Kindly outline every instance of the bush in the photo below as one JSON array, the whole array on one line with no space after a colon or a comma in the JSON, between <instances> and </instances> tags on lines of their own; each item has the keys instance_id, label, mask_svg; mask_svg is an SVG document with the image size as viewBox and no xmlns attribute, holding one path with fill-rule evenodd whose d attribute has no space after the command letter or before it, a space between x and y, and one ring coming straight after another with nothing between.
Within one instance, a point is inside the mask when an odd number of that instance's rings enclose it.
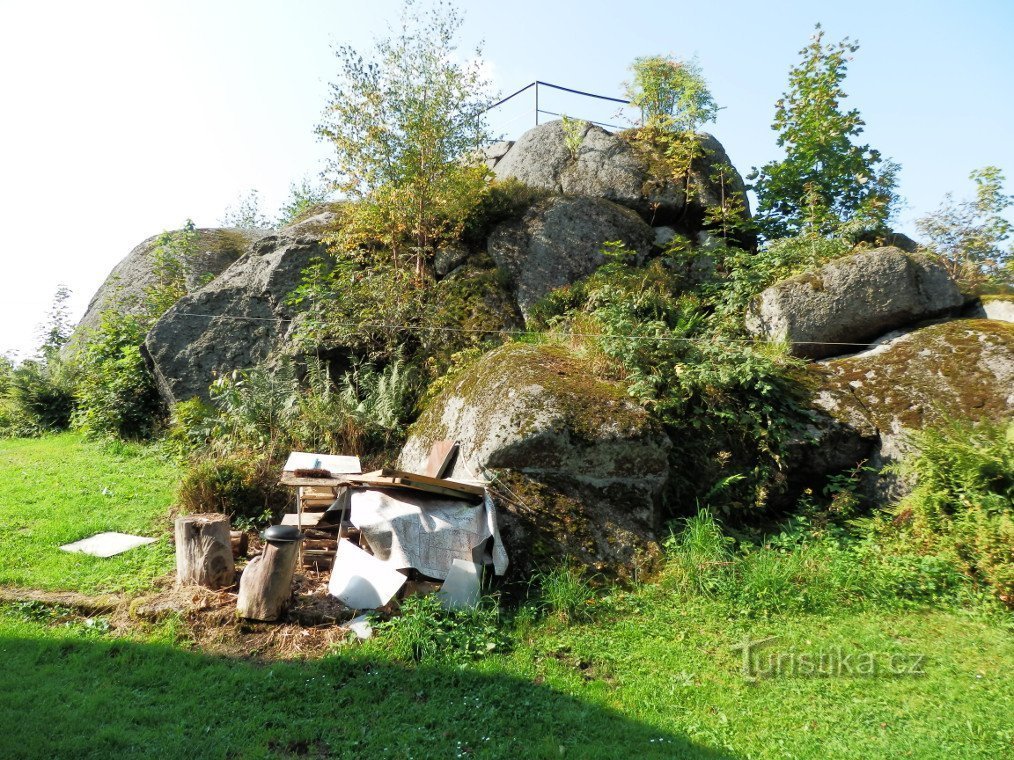
<instances>
[{"instance_id":1,"label":"bush","mask_svg":"<svg viewBox=\"0 0 1014 760\"><path fill-rule=\"evenodd\" d=\"M278 474L276 464L250 451L246 456L238 453L225 457L199 459L192 463L181 481L177 496L178 504L184 513L216 512L230 515L237 530L269 524L283 509L289 498L288 492L277 484Z\"/></svg>"},{"instance_id":2,"label":"bush","mask_svg":"<svg viewBox=\"0 0 1014 760\"><path fill-rule=\"evenodd\" d=\"M914 482L913 490L893 510L894 519L881 527L898 545L915 547L925 554L939 554L952 557L967 574L985 582L1004 603L1014 606L1014 423L989 423L954 422L935 429L928 429L913 435L915 451L895 469L902 477Z\"/></svg>"},{"instance_id":3,"label":"bush","mask_svg":"<svg viewBox=\"0 0 1014 760\"><path fill-rule=\"evenodd\" d=\"M150 322L144 316L119 314L111 310L103 314L99 327L86 337L84 347L79 351L80 377L76 392L77 406L73 416L73 425L93 435L110 435L125 438L149 438L164 420L165 414L153 377L146 366L140 350Z\"/></svg>"},{"instance_id":4,"label":"bush","mask_svg":"<svg viewBox=\"0 0 1014 760\"><path fill-rule=\"evenodd\" d=\"M486 184L479 196L476 204L464 221L462 239L467 244L475 248L484 247L489 234L496 225L509 220L519 218L535 203L549 195L547 191L531 187L512 177L502 181L495 180Z\"/></svg>"},{"instance_id":5,"label":"bush","mask_svg":"<svg viewBox=\"0 0 1014 760\"><path fill-rule=\"evenodd\" d=\"M72 367L54 355L47 360L37 361L33 360L25 361L11 372L5 402L6 411L0 413L7 421L6 425L0 420L0 430L5 430L7 435L36 435L43 432L61 430L69 426L74 403L74 375Z\"/></svg>"}]
</instances>

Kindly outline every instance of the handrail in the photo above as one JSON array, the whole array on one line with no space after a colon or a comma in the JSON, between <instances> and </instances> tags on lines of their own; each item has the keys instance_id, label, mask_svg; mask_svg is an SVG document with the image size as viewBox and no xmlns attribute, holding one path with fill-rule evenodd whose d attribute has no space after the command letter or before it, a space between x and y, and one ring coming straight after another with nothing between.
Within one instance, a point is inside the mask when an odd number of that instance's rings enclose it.
<instances>
[{"instance_id":1,"label":"handrail","mask_svg":"<svg viewBox=\"0 0 1014 760\"><path fill-rule=\"evenodd\" d=\"M623 99L591 93L546 82L539 80L535 80L488 107L481 113L485 113L504 104L534 87L535 91L535 122L537 127L539 123L539 114L553 115L557 116L562 115L557 113L540 109L539 104L539 87L542 86L569 93L626 105L630 105L630 101ZM619 126L602 122L592 121L590 123L621 129Z\"/></svg>"}]
</instances>

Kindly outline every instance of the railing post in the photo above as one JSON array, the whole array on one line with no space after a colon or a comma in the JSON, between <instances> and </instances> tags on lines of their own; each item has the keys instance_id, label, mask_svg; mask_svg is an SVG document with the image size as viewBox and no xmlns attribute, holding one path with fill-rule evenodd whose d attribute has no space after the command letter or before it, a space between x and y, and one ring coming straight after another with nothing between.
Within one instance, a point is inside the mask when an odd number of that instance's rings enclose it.
<instances>
[{"instance_id":1,"label":"railing post","mask_svg":"<svg viewBox=\"0 0 1014 760\"><path fill-rule=\"evenodd\" d=\"M535 86L535 126L539 126L539 83L536 79Z\"/></svg>"}]
</instances>

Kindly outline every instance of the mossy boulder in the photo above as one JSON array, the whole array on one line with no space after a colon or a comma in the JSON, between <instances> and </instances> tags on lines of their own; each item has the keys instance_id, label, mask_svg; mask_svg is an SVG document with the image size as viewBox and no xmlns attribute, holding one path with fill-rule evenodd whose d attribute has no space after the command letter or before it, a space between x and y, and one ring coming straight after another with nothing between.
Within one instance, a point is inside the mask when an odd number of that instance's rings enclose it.
<instances>
[{"instance_id":1,"label":"mossy boulder","mask_svg":"<svg viewBox=\"0 0 1014 760\"><path fill-rule=\"evenodd\" d=\"M123 314L135 313L142 308L142 303L146 290L157 284L154 269L154 251L160 236L153 236L142 242L117 264L93 296L85 313L75 330L75 335L80 336L89 329L98 328L103 311L112 308ZM269 230L229 228L203 228L196 230L195 249L193 256L186 262L187 287L192 291L218 275L245 253L252 243L268 234Z\"/></svg>"},{"instance_id":2,"label":"mossy boulder","mask_svg":"<svg viewBox=\"0 0 1014 760\"><path fill-rule=\"evenodd\" d=\"M955 320L927 326L910 332L888 336L869 351L812 365L810 371L817 387L815 404L823 422L818 424L821 436L813 456L802 466L827 472L856 464L865 458L876 471L910 451L907 433L950 420L1009 420L1014 412L1014 324L989 320ZM868 479L868 495L879 500L898 495L904 486L892 478L878 474Z\"/></svg>"},{"instance_id":3,"label":"mossy boulder","mask_svg":"<svg viewBox=\"0 0 1014 760\"><path fill-rule=\"evenodd\" d=\"M450 438L461 445L450 476L467 479L492 477L504 498L502 520L513 562L521 571L568 557L597 570L623 575L657 551L654 541L659 519L660 499L668 477L669 440L645 410L628 397L622 384L596 379L589 362L559 344L510 343L493 350L455 376L431 402L411 429L398 466L411 471L421 471L433 441Z\"/></svg>"},{"instance_id":4,"label":"mossy boulder","mask_svg":"<svg viewBox=\"0 0 1014 760\"><path fill-rule=\"evenodd\" d=\"M791 342L790 349L795 356L817 359L854 352L889 331L954 311L963 305L963 297L939 260L928 255L910 254L892 246L861 252L832 261L820 268L777 283L763 291L751 306L746 321L748 332L767 339Z\"/></svg>"},{"instance_id":5,"label":"mossy boulder","mask_svg":"<svg viewBox=\"0 0 1014 760\"><path fill-rule=\"evenodd\" d=\"M976 299L966 311L967 317L989 319L1014 323L1014 295L1006 294L984 295Z\"/></svg>"}]
</instances>

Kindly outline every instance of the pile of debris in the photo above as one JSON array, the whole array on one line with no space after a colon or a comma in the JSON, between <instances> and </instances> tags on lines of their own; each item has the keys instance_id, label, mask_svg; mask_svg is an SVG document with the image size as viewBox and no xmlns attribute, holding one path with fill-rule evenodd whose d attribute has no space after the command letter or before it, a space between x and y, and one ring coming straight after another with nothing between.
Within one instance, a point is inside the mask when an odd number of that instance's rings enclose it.
<instances>
[{"instance_id":1,"label":"pile of debris","mask_svg":"<svg viewBox=\"0 0 1014 760\"><path fill-rule=\"evenodd\" d=\"M436 593L447 608L477 605L484 573L504 574L509 561L498 528L496 506L484 483L442 478L457 453L457 443L442 440L434 445L423 473L385 469L362 474L358 457L292 452L283 470L280 483L296 489L296 511L263 532L263 549L241 572L237 602L238 615L251 620L277 621L291 603L296 565L328 574L327 592L352 611L386 608L400 593ZM179 517L176 522L177 577L180 582L220 588L231 585L235 574L233 543L225 515L204 514Z\"/></svg>"}]
</instances>

